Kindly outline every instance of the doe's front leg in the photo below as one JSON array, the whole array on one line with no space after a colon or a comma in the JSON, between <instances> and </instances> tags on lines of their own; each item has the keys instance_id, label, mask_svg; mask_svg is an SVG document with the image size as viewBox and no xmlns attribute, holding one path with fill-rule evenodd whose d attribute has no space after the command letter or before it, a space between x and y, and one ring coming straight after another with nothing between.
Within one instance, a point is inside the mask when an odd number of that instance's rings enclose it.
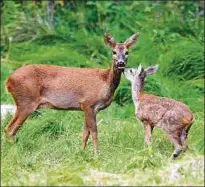
<instances>
[{"instance_id":1,"label":"doe's front leg","mask_svg":"<svg viewBox=\"0 0 205 187\"><path fill-rule=\"evenodd\" d=\"M87 140L89 135L90 134L92 138L94 146L94 152L97 153L98 153L99 148L98 143L97 127L96 122L96 114L94 110L95 109L93 109L89 107L90 108L86 108L85 113L85 124L84 133L86 134L85 137L83 144L83 146L86 145Z\"/></svg>"},{"instance_id":2,"label":"doe's front leg","mask_svg":"<svg viewBox=\"0 0 205 187\"><path fill-rule=\"evenodd\" d=\"M85 122L83 130L82 139L82 144L81 149L85 149L87 145L88 137L89 139L90 132L86 124L86 122Z\"/></svg>"}]
</instances>

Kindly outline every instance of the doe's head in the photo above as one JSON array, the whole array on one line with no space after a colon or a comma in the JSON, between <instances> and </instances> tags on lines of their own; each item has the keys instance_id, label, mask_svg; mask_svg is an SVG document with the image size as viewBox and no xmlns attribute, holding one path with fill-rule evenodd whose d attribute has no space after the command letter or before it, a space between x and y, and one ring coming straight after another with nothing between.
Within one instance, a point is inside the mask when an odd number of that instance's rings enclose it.
<instances>
[{"instance_id":1,"label":"doe's head","mask_svg":"<svg viewBox=\"0 0 205 187\"><path fill-rule=\"evenodd\" d=\"M147 75L152 75L150 74L156 73L156 72L158 69L158 65L147 67L149 68L144 69L141 64L137 67L139 68L125 68L124 73L125 77L130 81L132 82L137 81L144 81L144 80Z\"/></svg>"},{"instance_id":2,"label":"doe's head","mask_svg":"<svg viewBox=\"0 0 205 187\"><path fill-rule=\"evenodd\" d=\"M129 38L123 43L117 43L111 35L112 34L106 33L105 32L104 39L105 43L109 45L112 49L113 55L112 59L113 58L114 65L119 69L124 69L127 63L128 57L128 50L135 42L136 44L137 39L139 35L139 33L137 32Z\"/></svg>"}]
</instances>

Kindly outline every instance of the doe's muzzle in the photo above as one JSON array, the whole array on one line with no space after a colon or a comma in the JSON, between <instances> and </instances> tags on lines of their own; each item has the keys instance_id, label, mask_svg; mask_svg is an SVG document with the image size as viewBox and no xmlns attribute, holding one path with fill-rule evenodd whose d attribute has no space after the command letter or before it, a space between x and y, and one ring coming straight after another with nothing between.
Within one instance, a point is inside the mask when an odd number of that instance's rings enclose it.
<instances>
[{"instance_id":1,"label":"doe's muzzle","mask_svg":"<svg viewBox=\"0 0 205 187\"><path fill-rule=\"evenodd\" d=\"M118 61L117 65L118 69L124 69L126 65L125 61Z\"/></svg>"}]
</instances>

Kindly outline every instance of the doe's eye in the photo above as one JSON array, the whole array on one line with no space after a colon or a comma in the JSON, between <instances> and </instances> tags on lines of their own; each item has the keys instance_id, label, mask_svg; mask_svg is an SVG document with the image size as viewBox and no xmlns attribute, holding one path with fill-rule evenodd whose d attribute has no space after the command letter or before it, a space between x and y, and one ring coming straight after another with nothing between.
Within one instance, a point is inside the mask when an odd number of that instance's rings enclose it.
<instances>
[{"instance_id":1,"label":"doe's eye","mask_svg":"<svg viewBox=\"0 0 205 187\"><path fill-rule=\"evenodd\" d=\"M113 51L113 54L116 55L116 51Z\"/></svg>"},{"instance_id":2,"label":"doe's eye","mask_svg":"<svg viewBox=\"0 0 205 187\"><path fill-rule=\"evenodd\" d=\"M129 52L127 51L126 50L125 55L128 55Z\"/></svg>"}]
</instances>

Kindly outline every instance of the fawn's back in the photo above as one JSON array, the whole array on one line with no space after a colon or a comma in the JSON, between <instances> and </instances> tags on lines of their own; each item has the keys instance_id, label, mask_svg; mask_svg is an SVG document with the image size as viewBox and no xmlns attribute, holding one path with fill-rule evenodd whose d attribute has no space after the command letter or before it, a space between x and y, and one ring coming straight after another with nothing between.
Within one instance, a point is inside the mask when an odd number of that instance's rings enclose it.
<instances>
[{"instance_id":1,"label":"fawn's back","mask_svg":"<svg viewBox=\"0 0 205 187\"><path fill-rule=\"evenodd\" d=\"M128 68L124 70L125 77L132 82L132 96L135 107L136 116L143 122L145 134L145 143L150 146L151 142L151 138L154 127L158 127L163 129L169 137L175 148L174 152L173 152L171 157L175 158L179 155L181 151L187 149L187 138L189 130L194 121L192 112L190 111L189 107L182 103L178 101L172 99L156 96L152 94L144 94L144 81L147 76L152 74L156 72L158 68L158 65L149 67L145 69L140 65L136 68Z\"/></svg>"},{"instance_id":2,"label":"fawn's back","mask_svg":"<svg viewBox=\"0 0 205 187\"><path fill-rule=\"evenodd\" d=\"M155 124L156 127L166 128L168 131L167 127L169 130L176 129L176 127L182 128L186 126L191 123L193 119L193 115L188 106L178 101L172 99L161 97L155 95L149 94L141 94L139 101L139 104L138 109L136 114L139 119L143 121L148 121L152 124Z\"/></svg>"}]
</instances>

